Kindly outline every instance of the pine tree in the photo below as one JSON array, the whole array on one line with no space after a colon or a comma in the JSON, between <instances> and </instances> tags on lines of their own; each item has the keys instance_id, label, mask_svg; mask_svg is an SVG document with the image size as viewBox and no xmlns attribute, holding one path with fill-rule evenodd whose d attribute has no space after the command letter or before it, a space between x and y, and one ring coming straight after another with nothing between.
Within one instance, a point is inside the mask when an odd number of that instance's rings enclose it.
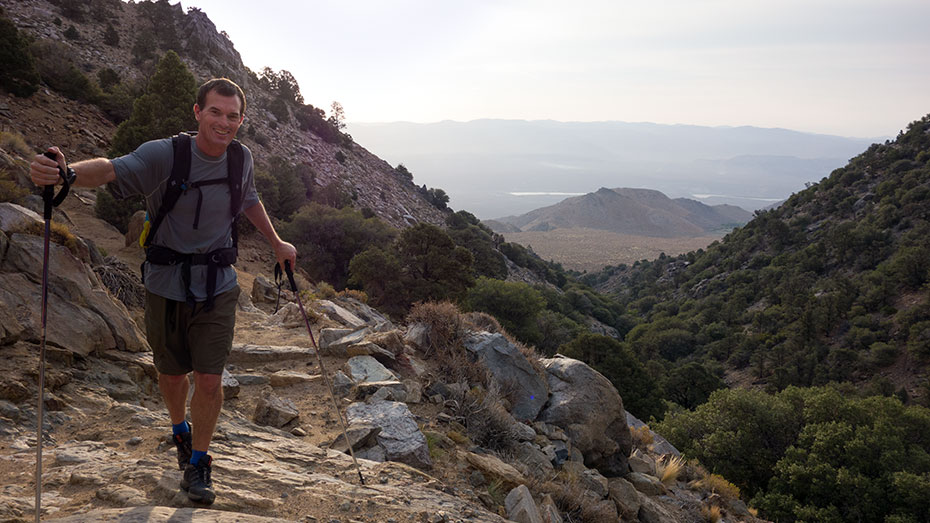
<instances>
[{"instance_id":1,"label":"pine tree","mask_svg":"<svg viewBox=\"0 0 930 523\"><path fill-rule=\"evenodd\" d=\"M145 94L135 100L130 118L118 127L110 152L112 156L127 154L146 141L168 137L182 131L197 129L192 108L196 100L196 82L193 75L175 52L169 50L159 62L155 73L149 83Z\"/></svg>"}]
</instances>

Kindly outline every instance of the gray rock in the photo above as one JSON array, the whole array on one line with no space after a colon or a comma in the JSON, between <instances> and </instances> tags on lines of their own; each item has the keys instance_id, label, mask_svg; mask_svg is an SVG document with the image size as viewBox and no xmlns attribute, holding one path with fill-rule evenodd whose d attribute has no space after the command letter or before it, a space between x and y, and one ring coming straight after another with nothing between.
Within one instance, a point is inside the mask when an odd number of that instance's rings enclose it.
<instances>
[{"instance_id":1,"label":"gray rock","mask_svg":"<svg viewBox=\"0 0 930 523\"><path fill-rule=\"evenodd\" d=\"M228 362L238 365L278 362L288 360L308 360L313 358L314 352L312 348L293 346L267 346L248 344L233 344Z\"/></svg>"},{"instance_id":2,"label":"gray rock","mask_svg":"<svg viewBox=\"0 0 930 523\"><path fill-rule=\"evenodd\" d=\"M355 385L353 381L342 371L338 371L333 375L332 384L333 382L334 393L339 397L343 397L347 396Z\"/></svg>"},{"instance_id":3,"label":"gray rock","mask_svg":"<svg viewBox=\"0 0 930 523\"><path fill-rule=\"evenodd\" d=\"M368 340L363 341L346 347L346 356L352 357L362 355L369 355L376 358L380 361L388 364L392 364L396 358L395 354Z\"/></svg>"},{"instance_id":4,"label":"gray rock","mask_svg":"<svg viewBox=\"0 0 930 523\"><path fill-rule=\"evenodd\" d=\"M429 328L426 324L420 323L414 323L409 325L403 339L422 352L427 352L430 346L429 337Z\"/></svg>"},{"instance_id":5,"label":"gray rock","mask_svg":"<svg viewBox=\"0 0 930 523\"><path fill-rule=\"evenodd\" d=\"M299 417L299 413L296 407L292 401L288 399L283 399L273 395L269 394L260 398L256 405L253 420L257 425L265 425L280 428L286 425Z\"/></svg>"},{"instance_id":6,"label":"gray rock","mask_svg":"<svg viewBox=\"0 0 930 523\"><path fill-rule=\"evenodd\" d=\"M150 350L143 335L122 303L112 297L92 270L63 246L51 243L49 258L49 291L46 340L49 345L59 347L82 356L111 349L138 352ZM38 341L41 337L41 310L33 304L41 302L41 288L44 246L42 237L17 233L9 236L6 251L0 266L0 343L11 343L17 340Z\"/></svg>"},{"instance_id":7,"label":"gray rock","mask_svg":"<svg viewBox=\"0 0 930 523\"><path fill-rule=\"evenodd\" d=\"M351 423L368 423L381 428L381 432L377 436L378 445L385 450L386 460L397 461L419 468L429 469L432 465L425 436L421 433L413 416L405 404L397 402L390 402L384 401L370 404L354 403L347 408L347 416Z\"/></svg>"},{"instance_id":8,"label":"gray rock","mask_svg":"<svg viewBox=\"0 0 930 523\"><path fill-rule=\"evenodd\" d=\"M505 506L508 519L518 523L545 523L528 488L524 485L520 485L509 492L505 499Z\"/></svg>"},{"instance_id":9,"label":"gray rock","mask_svg":"<svg viewBox=\"0 0 930 523\"><path fill-rule=\"evenodd\" d=\"M539 420L562 428L569 435L574 447L584 453L586 462L608 476L622 476L629 470L628 457L632 449L632 440L619 394L607 378L582 362L570 358L558 357L541 360L546 368L551 396L546 408L540 413Z\"/></svg>"},{"instance_id":10,"label":"gray rock","mask_svg":"<svg viewBox=\"0 0 930 523\"><path fill-rule=\"evenodd\" d=\"M320 376L312 376L308 374L300 372L288 370L279 370L269 376L269 381L272 387L284 387L297 384L306 383Z\"/></svg>"},{"instance_id":11,"label":"gray rock","mask_svg":"<svg viewBox=\"0 0 930 523\"><path fill-rule=\"evenodd\" d=\"M530 426L520 422L515 422L511 429L511 430L515 439L519 441L534 441L537 435L535 430Z\"/></svg>"},{"instance_id":12,"label":"gray rock","mask_svg":"<svg viewBox=\"0 0 930 523\"><path fill-rule=\"evenodd\" d=\"M278 293L277 287L264 276L260 274L254 278L250 296L253 303L275 303L277 299Z\"/></svg>"},{"instance_id":13,"label":"gray rock","mask_svg":"<svg viewBox=\"0 0 930 523\"><path fill-rule=\"evenodd\" d=\"M241 386L247 386L262 385L269 384L270 380L267 376L256 374L236 374L232 376L234 376Z\"/></svg>"},{"instance_id":14,"label":"gray rock","mask_svg":"<svg viewBox=\"0 0 930 523\"><path fill-rule=\"evenodd\" d=\"M638 514L639 521L643 523L676 523L682 520L676 517L670 510L657 501L647 496L641 496L641 505Z\"/></svg>"},{"instance_id":15,"label":"gray rock","mask_svg":"<svg viewBox=\"0 0 930 523\"><path fill-rule=\"evenodd\" d=\"M515 457L526 466L530 474L537 477L547 476L553 472L554 468L549 457L534 444L530 442L525 441L518 444L515 449Z\"/></svg>"},{"instance_id":16,"label":"gray rock","mask_svg":"<svg viewBox=\"0 0 930 523\"><path fill-rule=\"evenodd\" d=\"M586 489L596 493L600 498L604 498L608 496L608 480L594 469L587 469L582 472L579 479L582 486Z\"/></svg>"},{"instance_id":17,"label":"gray rock","mask_svg":"<svg viewBox=\"0 0 930 523\"><path fill-rule=\"evenodd\" d=\"M624 478L628 481L639 491L648 496L656 496L664 494L668 491L659 479L653 476L636 472L631 472Z\"/></svg>"},{"instance_id":18,"label":"gray rock","mask_svg":"<svg viewBox=\"0 0 930 523\"><path fill-rule=\"evenodd\" d=\"M654 460L650 456L641 453L637 448L629 458L630 469L635 472L656 476L656 465Z\"/></svg>"},{"instance_id":19,"label":"gray rock","mask_svg":"<svg viewBox=\"0 0 930 523\"><path fill-rule=\"evenodd\" d=\"M383 462L387 461L387 455L385 449L379 445L377 445L360 451L356 453L356 457L360 459L365 459L378 462Z\"/></svg>"},{"instance_id":20,"label":"gray rock","mask_svg":"<svg viewBox=\"0 0 930 523\"><path fill-rule=\"evenodd\" d=\"M144 493L137 489L124 485L108 485L96 491L96 497L100 499L123 507L145 505L148 501Z\"/></svg>"},{"instance_id":21,"label":"gray rock","mask_svg":"<svg viewBox=\"0 0 930 523\"><path fill-rule=\"evenodd\" d=\"M8 202L2 202L0 205L0 231L11 233L14 231L19 231L23 230L31 225L40 225L44 224L43 216L31 210L16 204Z\"/></svg>"},{"instance_id":22,"label":"gray rock","mask_svg":"<svg viewBox=\"0 0 930 523\"><path fill-rule=\"evenodd\" d=\"M349 359L346 363L344 369L346 373L355 383L359 384L367 382L396 381L397 377L390 371L374 358L370 356L356 356Z\"/></svg>"},{"instance_id":23,"label":"gray rock","mask_svg":"<svg viewBox=\"0 0 930 523\"><path fill-rule=\"evenodd\" d=\"M470 334L464 341L465 347L477 356L488 368L494 381L498 383L504 391L510 391L509 397L513 397L512 414L519 420L534 420L548 400L548 390L546 379L539 375L520 350L501 334L485 333Z\"/></svg>"},{"instance_id":24,"label":"gray rock","mask_svg":"<svg viewBox=\"0 0 930 523\"><path fill-rule=\"evenodd\" d=\"M340 329L323 329L321 332L321 339L319 345L322 354L326 355L343 356L347 356L347 348L352 345L362 342L369 331L368 327L356 330ZM336 338L337 334L345 333L341 336Z\"/></svg>"},{"instance_id":25,"label":"gray rock","mask_svg":"<svg viewBox=\"0 0 930 523\"><path fill-rule=\"evenodd\" d=\"M223 395L224 399L232 399L238 397L240 390L240 384L236 378L229 373L224 367L221 378L222 382Z\"/></svg>"},{"instance_id":26,"label":"gray rock","mask_svg":"<svg viewBox=\"0 0 930 523\"><path fill-rule=\"evenodd\" d=\"M637 517L641 503L639 494L635 487L629 482L622 478L611 478L609 481L609 498L616 503L618 510L623 517L630 519Z\"/></svg>"},{"instance_id":27,"label":"gray rock","mask_svg":"<svg viewBox=\"0 0 930 523\"><path fill-rule=\"evenodd\" d=\"M420 382L415 380L404 380L402 383L404 384L406 391L406 398L405 402L409 404L419 404L422 400L422 386Z\"/></svg>"},{"instance_id":28,"label":"gray rock","mask_svg":"<svg viewBox=\"0 0 930 523\"><path fill-rule=\"evenodd\" d=\"M329 445L329 448L345 453L349 453L349 445L353 450L357 451L377 444L377 436L381 431L380 427L367 423L353 423L347 429L348 443L344 435L340 434L334 442Z\"/></svg>"},{"instance_id":29,"label":"gray rock","mask_svg":"<svg viewBox=\"0 0 930 523\"><path fill-rule=\"evenodd\" d=\"M406 401L407 393L405 385L397 381L379 381L375 382L365 382L358 384L356 391L357 399L363 399L371 395L370 401L375 401L378 399L389 399L392 401Z\"/></svg>"},{"instance_id":30,"label":"gray rock","mask_svg":"<svg viewBox=\"0 0 930 523\"><path fill-rule=\"evenodd\" d=\"M318 300L316 303L316 308L322 311L332 320L352 328L362 327L366 325L366 321L360 318L346 309L328 300Z\"/></svg>"}]
</instances>

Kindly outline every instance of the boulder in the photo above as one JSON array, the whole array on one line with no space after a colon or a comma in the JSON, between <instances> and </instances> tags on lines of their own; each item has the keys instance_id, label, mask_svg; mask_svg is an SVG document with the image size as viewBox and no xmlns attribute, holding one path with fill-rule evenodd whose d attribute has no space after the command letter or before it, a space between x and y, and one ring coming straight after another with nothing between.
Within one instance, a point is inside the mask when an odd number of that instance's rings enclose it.
<instances>
[{"instance_id":1,"label":"boulder","mask_svg":"<svg viewBox=\"0 0 930 523\"><path fill-rule=\"evenodd\" d=\"M245 364L278 362L288 360L308 360L312 359L314 355L314 351L310 348L294 346L266 346L247 344L233 344L229 355L228 362L240 365Z\"/></svg>"},{"instance_id":2,"label":"boulder","mask_svg":"<svg viewBox=\"0 0 930 523\"><path fill-rule=\"evenodd\" d=\"M661 503L647 496L641 496L641 505L638 514L639 521L643 523L676 523L682 520Z\"/></svg>"},{"instance_id":3,"label":"boulder","mask_svg":"<svg viewBox=\"0 0 930 523\"><path fill-rule=\"evenodd\" d=\"M541 477L551 475L554 470L554 468L549 457L534 444L525 441L516 445L514 452L516 459L526 466L528 473L536 477Z\"/></svg>"},{"instance_id":4,"label":"boulder","mask_svg":"<svg viewBox=\"0 0 930 523\"><path fill-rule=\"evenodd\" d=\"M279 326L285 328L294 328L305 327L305 323L303 314L300 310L299 304L288 302L280 305L279 310L272 315L267 321L271 325Z\"/></svg>"},{"instance_id":5,"label":"boulder","mask_svg":"<svg viewBox=\"0 0 930 523\"><path fill-rule=\"evenodd\" d=\"M347 348L352 345L363 342L368 331L368 327L356 330L346 329L321 329L319 345L322 354L326 355L343 356L347 356Z\"/></svg>"},{"instance_id":6,"label":"boulder","mask_svg":"<svg viewBox=\"0 0 930 523\"><path fill-rule=\"evenodd\" d=\"M422 352L426 352L429 347L429 329L428 325L421 323L414 323L409 325L403 339Z\"/></svg>"},{"instance_id":7,"label":"boulder","mask_svg":"<svg viewBox=\"0 0 930 523\"><path fill-rule=\"evenodd\" d=\"M48 285L47 343L83 356L92 352L116 349L133 352L140 352L150 350L142 333L132 320L125 306L111 296L93 271L65 247L50 243ZM37 341L41 339L41 289L44 245L42 237L16 233L8 237L7 247L0 266L0 319L3 325L0 332L4 344L18 340Z\"/></svg>"},{"instance_id":8,"label":"boulder","mask_svg":"<svg viewBox=\"0 0 930 523\"><path fill-rule=\"evenodd\" d=\"M518 523L544 523L538 508L528 488L524 485L521 485L511 490L506 497L504 503L508 519Z\"/></svg>"},{"instance_id":9,"label":"boulder","mask_svg":"<svg viewBox=\"0 0 930 523\"><path fill-rule=\"evenodd\" d=\"M539 420L559 427L568 434L574 447L584 454L586 464L598 469L606 476L622 476L629 471L628 457L632 449L632 440L620 396L609 380L583 362L569 358L559 356L541 360L546 369L551 397L545 409L539 414Z\"/></svg>"},{"instance_id":10,"label":"boulder","mask_svg":"<svg viewBox=\"0 0 930 523\"><path fill-rule=\"evenodd\" d=\"M625 479L631 483L637 490L648 496L656 496L664 494L667 492L667 488L663 485L659 479L651 475L636 472L632 472L627 475Z\"/></svg>"},{"instance_id":11,"label":"boulder","mask_svg":"<svg viewBox=\"0 0 930 523\"><path fill-rule=\"evenodd\" d=\"M335 394L340 397L344 397L349 394L354 386L354 382L342 371L337 371L333 376L332 382L334 391Z\"/></svg>"},{"instance_id":12,"label":"boulder","mask_svg":"<svg viewBox=\"0 0 930 523\"><path fill-rule=\"evenodd\" d=\"M380 433L376 436L379 446L384 449L386 460L397 461L418 468L427 469L432 467L426 438L420 431L414 417L405 404L399 402L381 401L369 404L365 403L353 403L347 410L346 414L350 423L363 423L373 425L381 429Z\"/></svg>"},{"instance_id":13,"label":"boulder","mask_svg":"<svg viewBox=\"0 0 930 523\"><path fill-rule=\"evenodd\" d=\"M299 413L295 405L291 400L278 397L274 395L269 394L260 398L257 402L253 417L253 421L257 424L281 428L299 417Z\"/></svg>"},{"instance_id":14,"label":"boulder","mask_svg":"<svg viewBox=\"0 0 930 523\"><path fill-rule=\"evenodd\" d=\"M643 453L637 448L629 458L630 469L635 472L656 476L656 465L655 460L648 455Z\"/></svg>"},{"instance_id":15,"label":"boulder","mask_svg":"<svg viewBox=\"0 0 930 523\"><path fill-rule=\"evenodd\" d=\"M259 275L254 278L250 295L253 303L273 303L277 302L278 292L276 285L275 285L262 275Z\"/></svg>"},{"instance_id":16,"label":"boulder","mask_svg":"<svg viewBox=\"0 0 930 523\"><path fill-rule=\"evenodd\" d=\"M386 391L378 395L384 395L383 399L390 399L393 401L400 401L405 402L407 397L406 386L401 382L394 380L388 381L366 381L358 384L356 391L358 399L362 399L374 395L382 390Z\"/></svg>"},{"instance_id":17,"label":"boulder","mask_svg":"<svg viewBox=\"0 0 930 523\"><path fill-rule=\"evenodd\" d=\"M344 370L348 377L358 384L368 382L393 381L397 381L397 377L374 358L371 356L356 356L349 359L345 365Z\"/></svg>"},{"instance_id":18,"label":"boulder","mask_svg":"<svg viewBox=\"0 0 930 523\"><path fill-rule=\"evenodd\" d=\"M392 364L395 359L395 354L368 340L363 341L346 347L346 356L350 357L362 355L368 355L374 357L380 361L387 364Z\"/></svg>"},{"instance_id":19,"label":"boulder","mask_svg":"<svg viewBox=\"0 0 930 523\"><path fill-rule=\"evenodd\" d=\"M546 493L539 505L541 515L544 523L565 523L558 508L551 495Z\"/></svg>"},{"instance_id":20,"label":"boulder","mask_svg":"<svg viewBox=\"0 0 930 523\"><path fill-rule=\"evenodd\" d=\"M630 519L636 518L641 504L639 494L635 487L628 481L622 478L611 478L609 481L609 498L614 501L621 516Z\"/></svg>"},{"instance_id":21,"label":"boulder","mask_svg":"<svg viewBox=\"0 0 930 523\"><path fill-rule=\"evenodd\" d=\"M482 333L469 335L464 341L465 348L475 354L488 368L494 381L512 398L512 415L519 420L534 420L548 400L547 380L536 371L521 351L501 334Z\"/></svg>"},{"instance_id":22,"label":"boulder","mask_svg":"<svg viewBox=\"0 0 930 523\"><path fill-rule=\"evenodd\" d=\"M11 233L15 231L20 231L32 226L45 224L42 216L34 211L10 202L4 202L0 204L0 231Z\"/></svg>"},{"instance_id":23,"label":"boulder","mask_svg":"<svg viewBox=\"0 0 930 523\"><path fill-rule=\"evenodd\" d=\"M356 328L365 326L366 322L346 309L328 300L317 300L314 308L321 310L329 319L352 328Z\"/></svg>"},{"instance_id":24,"label":"boulder","mask_svg":"<svg viewBox=\"0 0 930 523\"><path fill-rule=\"evenodd\" d=\"M396 329L385 332L377 332L368 336L367 340L375 344L394 355L397 356L403 355L406 347L402 333Z\"/></svg>"}]
</instances>

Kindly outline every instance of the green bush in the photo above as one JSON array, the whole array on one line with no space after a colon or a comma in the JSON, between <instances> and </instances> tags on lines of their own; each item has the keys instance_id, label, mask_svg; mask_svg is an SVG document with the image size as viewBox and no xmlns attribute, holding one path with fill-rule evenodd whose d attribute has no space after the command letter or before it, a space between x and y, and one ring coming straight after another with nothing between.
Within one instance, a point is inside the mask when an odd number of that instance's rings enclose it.
<instances>
[{"instance_id":1,"label":"green bush","mask_svg":"<svg viewBox=\"0 0 930 523\"><path fill-rule=\"evenodd\" d=\"M493 315L505 330L519 340L529 345L539 345L543 339L537 323L537 317L544 310L545 301L541 294L527 284L520 282L512 282L480 277L473 288L468 290L464 303L467 310L484 312Z\"/></svg>"},{"instance_id":2,"label":"green bush","mask_svg":"<svg viewBox=\"0 0 930 523\"><path fill-rule=\"evenodd\" d=\"M117 228L120 232L124 234L128 232L128 224L133 214L139 210L144 210L144 200L140 197L132 197L124 199L117 199L107 190L102 188L97 190L97 197L95 205L95 216L103 220Z\"/></svg>"},{"instance_id":3,"label":"green bush","mask_svg":"<svg viewBox=\"0 0 930 523\"><path fill-rule=\"evenodd\" d=\"M291 222L283 224L279 229L282 238L294 244L301 254L298 262L314 281L327 281L338 290L345 288L349 275L350 263L353 257L369 248L384 248L390 244L396 233L388 226L376 218L365 219L359 212L350 208L336 209L318 204L310 203L305 206L296 214ZM367 288L365 290L370 296L375 297ZM305 265L300 260L306 260Z\"/></svg>"},{"instance_id":4,"label":"green bush","mask_svg":"<svg viewBox=\"0 0 930 523\"><path fill-rule=\"evenodd\" d=\"M0 9L0 63L4 64L0 70L0 87L17 97L28 97L35 93L38 89L40 79L37 69L35 59L30 51L28 41L18 30L13 22L4 16L4 13Z\"/></svg>"}]
</instances>

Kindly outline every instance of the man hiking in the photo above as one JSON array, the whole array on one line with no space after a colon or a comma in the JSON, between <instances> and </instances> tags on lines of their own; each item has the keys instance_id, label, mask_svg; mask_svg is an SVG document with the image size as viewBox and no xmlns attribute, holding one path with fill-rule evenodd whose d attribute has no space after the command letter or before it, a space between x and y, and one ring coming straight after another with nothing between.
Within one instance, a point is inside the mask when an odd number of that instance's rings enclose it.
<instances>
[{"instance_id":1,"label":"man hiking","mask_svg":"<svg viewBox=\"0 0 930 523\"><path fill-rule=\"evenodd\" d=\"M215 500L211 477L211 458L207 453L223 401L221 377L232 344L239 288L234 267L237 239L235 218L241 210L272 245L278 264L296 266L296 249L278 236L255 190L252 153L233 138L245 118L246 99L240 87L226 78L208 80L199 88L193 111L199 126L195 138L185 134L144 143L131 153L113 160L98 158L76 163L68 167L63 154L55 146L48 149L57 156L57 163L40 153L31 164L31 180L41 187L59 182L59 165L78 187L97 187L106 183L117 198L144 195L150 227L145 239L146 261L143 266L143 279L146 290L145 318L147 339L152 348L160 389L171 420L179 467L184 471L181 486L193 501L209 504ZM195 388L190 404L191 427L186 420L186 405L191 371Z\"/></svg>"}]
</instances>

